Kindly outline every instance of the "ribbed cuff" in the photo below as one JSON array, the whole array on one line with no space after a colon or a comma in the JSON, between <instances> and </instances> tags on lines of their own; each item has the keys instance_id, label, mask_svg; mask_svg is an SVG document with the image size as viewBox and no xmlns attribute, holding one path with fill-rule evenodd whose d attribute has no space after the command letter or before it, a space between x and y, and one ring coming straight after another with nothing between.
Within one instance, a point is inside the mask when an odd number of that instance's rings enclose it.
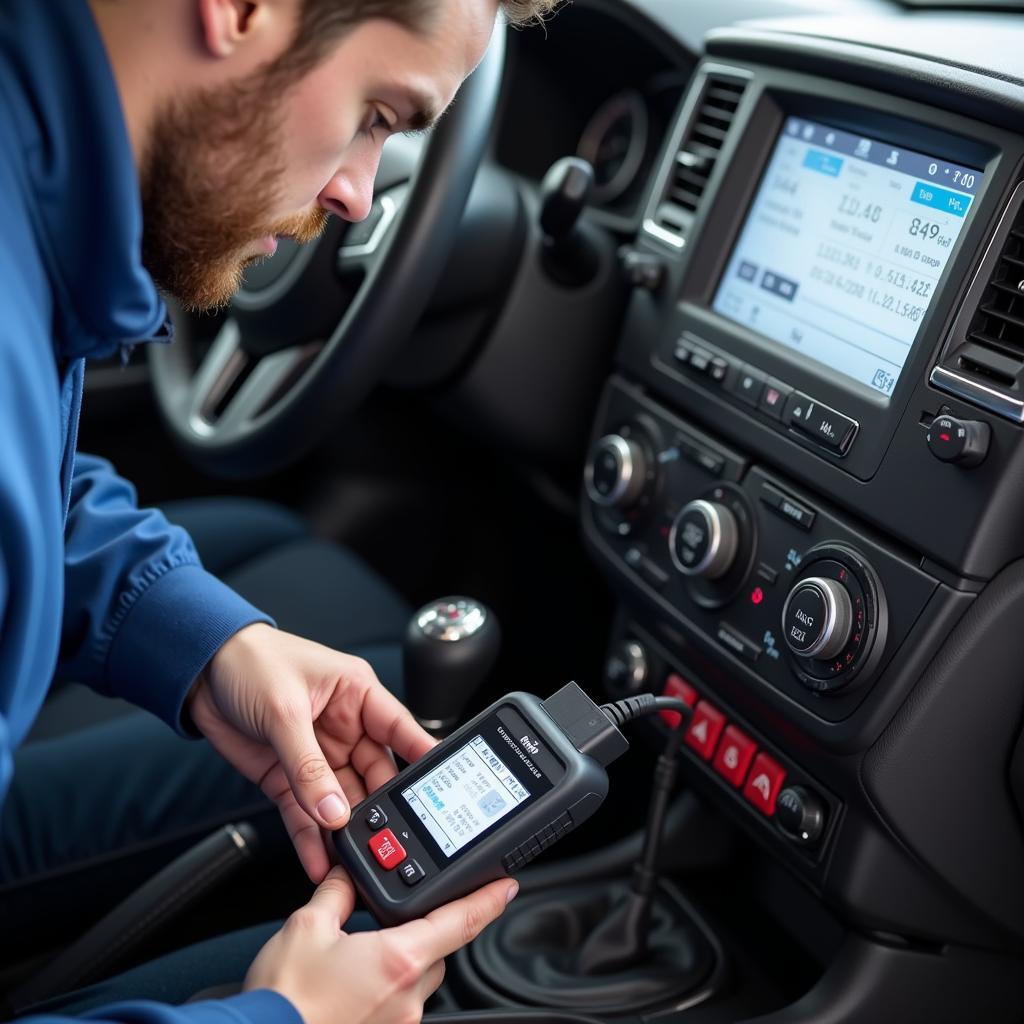
<instances>
[{"instance_id":1,"label":"ribbed cuff","mask_svg":"<svg viewBox=\"0 0 1024 1024\"><path fill-rule=\"evenodd\" d=\"M154 713L182 735L181 708L193 682L219 648L240 629L257 621L274 625L273 620L198 565L183 565L160 576L138 598L118 630L110 649L106 673L110 692Z\"/></svg>"}]
</instances>

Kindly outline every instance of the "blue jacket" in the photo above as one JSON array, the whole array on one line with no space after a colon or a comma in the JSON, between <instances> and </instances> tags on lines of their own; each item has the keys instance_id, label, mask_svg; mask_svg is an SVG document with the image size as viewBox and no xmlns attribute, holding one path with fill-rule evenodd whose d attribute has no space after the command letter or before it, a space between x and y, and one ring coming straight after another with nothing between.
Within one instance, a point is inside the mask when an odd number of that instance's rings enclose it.
<instances>
[{"instance_id":1,"label":"blue jacket","mask_svg":"<svg viewBox=\"0 0 1024 1024\"><path fill-rule=\"evenodd\" d=\"M120 102L105 49L85 0L0 0L0 802L11 783L13 751L25 737L56 672L145 707L179 730L182 703L193 680L212 655L237 629L266 617L202 568L188 535L154 510L138 510L133 489L102 460L75 453L85 358L115 355L124 345L161 336L167 313L140 261L141 217L138 182ZM222 1019L299 1022L291 1003L273 992L256 992L218 1002L175 1008L151 1003L123 1004L89 1017L174 1024Z\"/></svg>"}]
</instances>

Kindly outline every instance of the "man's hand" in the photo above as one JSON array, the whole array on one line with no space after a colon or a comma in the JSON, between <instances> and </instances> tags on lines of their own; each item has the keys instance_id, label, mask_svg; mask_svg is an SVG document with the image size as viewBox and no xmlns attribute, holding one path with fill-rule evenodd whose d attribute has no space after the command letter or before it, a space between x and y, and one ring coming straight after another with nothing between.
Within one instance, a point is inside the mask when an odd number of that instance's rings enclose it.
<instances>
[{"instance_id":1,"label":"man's hand","mask_svg":"<svg viewBox=\"0 0 1024 1024\"><path fill-rule=\"evenodd\" d=\"M405 707L385 689L366 662L259 623L240 630L222 646L201 674L188 700L193 722L218 752L276 803L306 871L315 883L326 877L330 864L321 828L335 830L348 822L350 807L397 774L389 749L410 763L426 753L436 742L420 728Z\"/></svg>"},{"instance_id":2,"label":"man's hand","mask_svg":"<svg viewBox=\"0 0 1024 1024\"><path fill-rule=\"evenodd\" d=\"M355 896L353 886L342 868L333 869L306 906L294 913L258 954L245 979L245 990L268 988L288 997L306 1024L404 1024L421 1019L424 1001L437 989L444 977L444 958L472 940L502 912L519 887L508 879L493 882L467 897L438 908L424 918L378 931L347 934L340 929L352 910Z\"/></svg>"}]
</instances>

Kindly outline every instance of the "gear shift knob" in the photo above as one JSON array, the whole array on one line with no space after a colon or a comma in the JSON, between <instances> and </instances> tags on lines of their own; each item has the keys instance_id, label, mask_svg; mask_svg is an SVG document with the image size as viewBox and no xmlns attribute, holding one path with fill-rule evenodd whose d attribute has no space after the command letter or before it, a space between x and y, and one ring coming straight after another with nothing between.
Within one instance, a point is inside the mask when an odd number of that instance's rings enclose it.
<instances>
[{"instance_id":1,"label":"gear shift knob","mask_svg":"<svg viewBox=\"0 0 1024 1024\"><path fill-rule=\"evenodd\" d=\"M443 734L453 727L471 697L493 667L500 647L500 628L493 612L476 600L460 596L451 596L429 603L414 615L406 632L403 653L406 704L423 727L432 733Z\"/></svg>"}]
</instances>

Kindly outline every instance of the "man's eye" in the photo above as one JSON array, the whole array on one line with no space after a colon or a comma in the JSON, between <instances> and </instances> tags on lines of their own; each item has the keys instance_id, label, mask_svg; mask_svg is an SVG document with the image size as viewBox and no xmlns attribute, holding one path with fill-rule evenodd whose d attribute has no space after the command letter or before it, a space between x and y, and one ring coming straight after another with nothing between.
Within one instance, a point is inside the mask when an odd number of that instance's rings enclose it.
<instances>
[{"instance_id":1,"label":"man's eye","mask_svg":"<svg viewBox=\"0 0 1024 1024\"><path fill-rule=\"evenodd\" d=\"M367 134L372 134L375 129L382 128L386 130L390 130L390 125L388 121L377 108L374 108L368 121L364 124L363 131Z\"/></svg>"}]
</instances>

